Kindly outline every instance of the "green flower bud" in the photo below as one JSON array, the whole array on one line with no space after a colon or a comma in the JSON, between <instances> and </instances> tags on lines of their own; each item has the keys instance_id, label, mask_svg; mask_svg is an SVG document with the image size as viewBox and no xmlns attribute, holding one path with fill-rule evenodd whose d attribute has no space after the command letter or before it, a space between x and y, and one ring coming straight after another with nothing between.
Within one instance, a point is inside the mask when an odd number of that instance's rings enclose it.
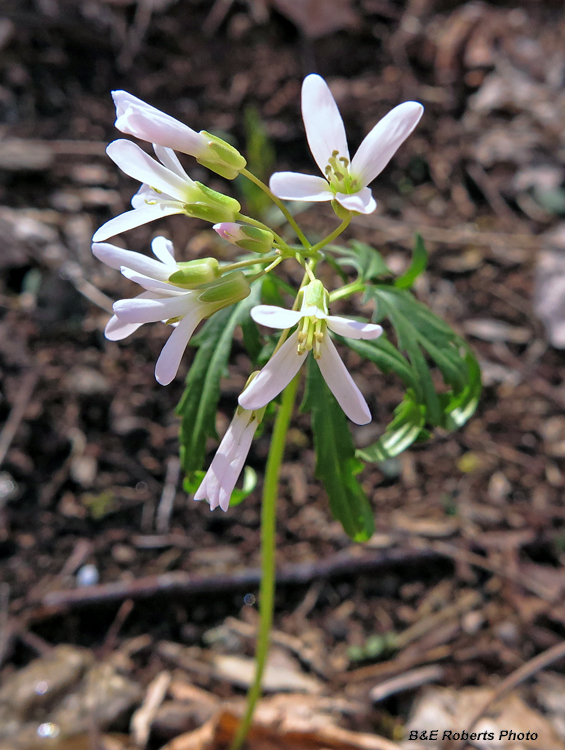
<instances>
[{"instance_id":1,"label":"green flower bud","mask_svg":"<svg viewBox=\"0 0 565 750\"><path fill-rule=\"evenodd\" d=\"M302 289L302 297L301 310L303 311L310 307L315 307L327 314L328 312L328 308L329 296L321 281L315 280Z\"/></svg>"},{"instance_id":2,"label":"green flower bud","mask_svg":"<svg viewBox=\"0 0 565 750\"><path fill-rule=\"evenodd\" d=\"M266 253L270 251L273 245L274 237L272 232L248 225L241 225L241 233L242 237L235 242L237 246L245 250L260 253Z\"/></svg>"},{"instance_id":3,"label":"green flower bud","mask_svg":"<svg viewBox=\"0 0 565 750\"><path fill-rule=\"evenodd\" d=\"M178 269L168 278L169 282L178 286L189 289L193 289L208 283L212 282L220 276L219 264L216 258L207 257L209 258L198 259L186 262L181 262L177 263Z\"/></svg>"},{"instance_id":4,"label":"green flower bud","mask_svg":"<svg viewBox=\"0 0 565 750\"><path fill-rule=\"evenodd\" d=\"M199 301L203 303L209 304L214 308L213 312L245 299L250 293L250 286L245 275L240 271L235 271L222 276L217 280L201 287L198 297Z\"/></svg>"},{"instance_id":5,"label":"green flower bud","mask_svg":"<svg viewBox=\"0 0 565 750\"><path fill-rule=\"evenodd\" d=\"M197 158L199 163L217 173L227 179L234 179L246 165L246 160L235 148L223 140L205 131L201 131L200 135L204 135L207 140L207 149L206 154Z\"/></svg>"},{"instance_id":6,"label":"green flower bud","mask_svg":"<svg viewBox=\"0 0 565 750\"><path fill-rule=\"evenodd\" d=\"M185 209L188 215L193 217L198 218L215 223L227 221L234 221L235 217L240 211L241 207L237 200L213 190L198 182L194 182L199 191L195 201L190 203L185 204Z\"/></svg>"}]
</instances>

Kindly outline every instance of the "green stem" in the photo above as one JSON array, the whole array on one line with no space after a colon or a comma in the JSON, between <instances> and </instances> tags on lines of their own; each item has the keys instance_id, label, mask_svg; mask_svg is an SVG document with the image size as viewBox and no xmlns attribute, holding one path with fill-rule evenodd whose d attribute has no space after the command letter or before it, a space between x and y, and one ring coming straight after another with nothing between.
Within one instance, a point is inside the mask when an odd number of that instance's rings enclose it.
<instances>
[{"instance_id":1,"label":"green stem","mask_svg":"<svg viewBox=\"0 0 565 750\"><path fill-rule=\"evenodd\" d=\"M233 271L242 268L263 263L268 264L275 260L280 259L280 256L275 254L271 255L263 256L259 256L256 258L250 259L238 262L232 264L228 264L220 267L221 272L224 273Z\"/></svg>"},{"instance_id":2,"label":"green stem","mask_svg":"<svg viewBox=\"0 0 565 750\"><path fill-rule=\"evenodd\" d=\"M330 303L335 301L339 299L346 298L350 296L355 293L363 291L365 288L365 284L360 281L356 281L349 284L345 285L338 289L330 293Z\"/></svg>"},{"instance_id":3,"label":"green stem","mask_svg":"<svg viewBox=\"0 0 565 750\"><path fill-rule=\"evenodd\" d=\"M335 230L319 242L312 247L312 252L318 251L338 237L348 226L351 220L351 214L349 214Z\"/></svg>"},{"instance_id":4,"label":"green stem","mask_svg":"<svg viewBox=\"0 0 565 750\"><path fill-rule=\"evenodd\" d=\"M246 169L241 170L241 174L245 176L256 185L264 192L268 195L281 211L289 223L291 225L302 244L306 249L310 249L311 246L304 234L288 210L284 205L280 199L275 196L266 184Z\"/></svg>"},{"instance_id":5,"label":"green stem","mask_svg":"<svg viewBox=\"0 0 565 750\"><path fill-rule=\"evenodd\" d=\"M300 373L298 373L283 392L281 404L276 417L267 463L263 491L261 530L262 565L259 603L260 609L260 622L256 648L256 669L254 681L248 692L246 712L239 726L231 746L231 750L239 750L244 742L252 722L253 715L256 704L261 695L261 683L269 649L274 607L275 583L276 512L276 504L280 469L284 453L287 432L292 414Z\"/></svg>"}]
</instances>

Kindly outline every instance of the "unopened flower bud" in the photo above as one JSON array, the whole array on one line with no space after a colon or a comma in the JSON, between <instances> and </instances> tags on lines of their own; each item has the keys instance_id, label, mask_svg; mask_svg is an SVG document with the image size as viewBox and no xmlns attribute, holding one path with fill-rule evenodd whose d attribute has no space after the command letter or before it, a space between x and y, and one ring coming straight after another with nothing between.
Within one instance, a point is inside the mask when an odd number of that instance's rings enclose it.
<instances>
[{"instance_id":1,"label":"unopened flower bud","mask_svg":"<svg viewBox=\"0 0 565 750\"><path fill-rule=\"evenodd\" d=\"M214 171L227 179L234 179L246 165L246 160L233 146L218 137L211 134L206 131L201 131L199 135L206 137L207 149L205 153L197 156L197 161L204 166Z\"/></svg>"},{"instance_id":2,"label":"unopened flower bud","mask_svg":"<svg viewBox=\"0 0 565 750\"><path fill-rule=\"evenodd\" d=\"M245 250L260 253L266 253L270 251L273 245L274 236L272 232L255 227L232 222L224 222L219 224L214 225L213 229L225 240Z\"/></svg>"},{"instance_id":3,"label":"unopened flower bud","mask_svg":"<svg viewBox=\"0 0 565 750\"><path fill-rule=\"evenodd\" d=\"M185 205L185 211L190 216L214 223L227 221L233 222L236 215L240 212L241 207L237 200L213 190L199 182L196 182L199 192L196 200Z\"/></svg>"},{"instance_id":4,"label":"unopened flower bud","mask_svg":"<svg viewBox=\"0 0 565 750\"><path fill-rule=\"evenodd\" d=\"M321 281L317 280L311 282L302 289L302 293L301 312L308 314L307 311L311 308L316 308L323 311L326 315L328 312L328 308L329 296Z\"/></svg>"},{"instance_id":5,"label":"unopened flower bud","mask_svg":"<svg viewBox=\"0 0 565 750\"><path fill-rule=\"evenodd\" d=\"M250 286L245 275L240 271L235 271L225 275L214 281L202 287L199 292L198 298L201 303L209 304L213 307L215 311L236 303L246 298L250 292Z\"/></svg>"},{"instance_id":6,"label":"unopened flower bud","mask_svg":"<svg viewBox=\"0 0 565 750\"><path fill-rule=\"evenodd\" d=\"M207 257L209 258L198 259L186 262L177 262L178 270L173 273L169 276L168 281L174 285L188 289L193 289L208 283L212 282L220 276L219 264L216 258Z\"/></svg>"}]
</instances>

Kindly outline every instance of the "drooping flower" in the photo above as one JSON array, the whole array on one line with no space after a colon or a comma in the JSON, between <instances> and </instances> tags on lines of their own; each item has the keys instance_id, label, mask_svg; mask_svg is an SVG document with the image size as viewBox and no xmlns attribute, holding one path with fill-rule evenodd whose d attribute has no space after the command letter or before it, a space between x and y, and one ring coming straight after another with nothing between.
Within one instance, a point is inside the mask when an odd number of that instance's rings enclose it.
<instances>
[{"instance_id":1,"label":"drooping flower","mask_svg":"<svg viewBox=\"0 0 565 750\"><path fill-rule=\"evenodd\" d=\"M227 178L233 180L246 165L246 160L235 148L218 137L204 131L197 132L174 118L164 113L125 91L119 90L112 92L116 110L116 128L122 132L152 143L194 156L200 163Z\"/></svg>"},{"instance_id":2,"label":"drooping flower","mask_svg":"<svg viewBox=\"0 0 565 750\"><path fill-rule=\"evenodd\" d=\"M423 113L423 105L410 100L397 106L378 122L364 139L352 160L350 158L344 125L336 103L327 84L320 76L313 74L305 78L302 89L302 114L308 142L313 156L324 177L320 177L292 172L278 172L273 174L270 180L270 188L277 197L287 200L314 201L326 201L335 200L346 209L364 214L370 214L376 209L376 203L368 186L385 167L405 139L413 132Z\"/></svg>"},{"instance_id":3,"label":"drooping flower","mask_svg":"<svg viewBox=\"0 0 565 750\"><path fill-rule=\"evenodd\" d=\"M218 507L227 512L229 506L230 498L247 457L255 432L261 421L265 410L251 411L238 407L206 474L194 496L194 500L208 499L211 511Z\"/></svg>"},{"instance_id":4,"label":"drooping flower","mask_svg":"<svg viewBox=\"0 0 565 750\"><path fill-rule=\"evenodd\" d=\"M92 247L93 254L100 260L113 268L120 270L124 276L143 287L145 291L133 299L118 300L113 306L114 314L106 326L105 335L109 340L116 341L124 339L145 323L161 321L173 325L174 329L156 362L155 377L160 384L167 385L173 380L178 370L182 356L195 329L202 320L209 317L215 312L247 297L250 292L249 284L243 273L237 271L221 276L217 261L211 258L181 263L175 262L173 244L163 237L156 237L152 243L152 250L158 260L105 243L94 243Z\"/></svg>"},{"instance_id":5,"label":"drooping flower","mask_svg":"<svg viewBox=\"0 0 565 750\"><path fill-rule=\"evenodd\" d=\"M95 242L103 241L120 233L160 218L175 214L183 214L213 222L234 220L241 207L236 200L221 194L191 179L183 168L177 156L171 149L156 145L154 149L159 161L155 160L134 143L123 138L108 144L107 154L127 175L142 182L142 186L131 201L133 209L113 218L98 229L93 238Z\"/></svg>"},{"instance_id":6,"label":"drooping flower","mask_svg":"<svg viewBox=\"0 0 565 750\"><path fill-rule=\"evenodd\" d=\"M328 334L327 329L343 336L356 339L374 339L381 335L383 330L381 326L328 314L327 292L320 281L313 281L304 288L300 311L287 310L276 306L260 305L252 309L251 316L257 323L273 328L287 329L298 323L298 327L240 395L238 404L249 410L262 408L278 395L294 377L306 359L308 353L311 349L326 382L346 415L356 424L366 424L372 420L367 403L342 361L333 342Z\"/></svg>"}]
</instances>

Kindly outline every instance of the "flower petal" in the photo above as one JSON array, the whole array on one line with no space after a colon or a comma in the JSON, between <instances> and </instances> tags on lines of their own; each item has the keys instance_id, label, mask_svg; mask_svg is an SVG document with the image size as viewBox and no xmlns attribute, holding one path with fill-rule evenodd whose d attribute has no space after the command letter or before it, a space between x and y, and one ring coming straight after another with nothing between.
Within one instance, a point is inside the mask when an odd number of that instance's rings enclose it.
<instances>
[{"instance_id":1,"label":"flower petal","mask_svg":"<svg viewBox=\"0 0 565 750\"><path fill-rule=\"evenodd\" d=\"M123 139L119 139L109 144L106 150L107 154L125 174L169 195L178 200L186 202L188 198L187 191L193 182L189 179L184 179L174 172L168 169L143 151L136 143Z\"/></svg>"},{"instance_id":2,"label":"flower petal","mask_svg":"<svg viewBox=\"0 0 565 750\"><path fill-rule=\"evenodd\" d=\"M169 283L156 280L145 275L131 270L123 266L120 270L125 277L141 286L148 291L156 293L160 295L173 297L185 294L187 290Z\"/></svg>"},{"instance_id":3,"label":"flower petal","mask_svg":"<svg viewBox=\"0 0 565 750\"><path fill-rule=\"evenodd\" d=\"M94 243L92 246L92 251L96 258L112 268L120 270L123 266L145 276L163 281L167 280L172 271L161 262L145 256L140 253L130 251L120 248L109 243Z\"/></svg>"},{"instance_id":4,"label":"flower petal","mask_svg":"<svg viewBox=\"0 0 565 750\"><path fill-rule=\"evenodd\" d=\"M279 198L286 200L309 201L316 202L333 200L334 195L329 188L329 183L324 179L320 177L298 173L290 172L275 172L270 179L269 186L272 192Z\"/></svg>"},{"instance_id":5,"label":"flower petal","mask_svg":"<svg viewBox=\"0 0 565 750\"><path fill-rule=\"evenodd\" d=\"M367 187L360 189L357 193L351 194L337 193L334 198L346 209L363 214L370 214L374 212L377 206L375 199L373 198L371 190Z\"/></svg>"},{"instance_id":6,"label":"flower petal","mask_svg":"<svg viewBox=\"0 0 565 750\"><path fill-rule=\"evenodd\" d=\"M326 82L318 75L313 74L307 76L304 80L302 88L302 114L308 142L313 156L321 171L325 176L325 169L333 152L338 151L340 156L349 159L349 154L344 125L336 103Z\"/></svg>"},{"instance_id":7,"label":"flower petal","mask_svg":"<svg viewBox=\"0 0 565 750\"><path fill-rule=\"evenodd\" d=\"M168 385L176 376L183 354L194 331L202 318L202 308L193 311L184 318L174 330L162 350L156 364L155 373L156 380L162 385Z\"/></svg>"},{"instance_id":8,"label":"flower petal","mask_svg":"<svg viewBox=\"0 0 565 750\"><path fill-rule=\"evenodd\" d=\"M259 305L252 308L250 315L256 323L272 328L277 328L282 329L289 328L296 324L301 318L303 314L299 311L288 310L277 306L267 305Z\"/></svg>"},{"instance_id":9,"label":"flower petal","mask_svg":"<svg viewBox=\"0 0 565 750\"><path fill-rule=\"evenodd\" d=\"M363 186L368 185L383 170L402 143L413 131L417 125L423 113L424 109L421 104L413 101L408 101L397 106L377 123L362 142L352 161L350 169L351 173L358 178Z\"/></svg>"},{"instance_id":10,"label":"flower petal","mask_svg":"<svg viewBox=\"0 0 565 750\"><path fill-rule=\"evenodd\" d=\"M113 315L108 322L105 329L105 338L111 341L117 341L122 340L130 335L138 329L143 324L139 323L134 324L126 323L121 320L115 315Z\"/></svg>"},{"instance_id":11,"label":"flower petal","mask_svg":"<svg viewBox=\"0 0 565 750\"><path fill-rule=\"evenodd\" d=\"M245 409L252 410L261 408L277 396L295 376L306 358L305 354L299 355L297 351L298 333L294 332L274 355L239 397L239 404Z\"/></svg>"},{"instance_id":12,"label":"flower petal","mask_svg":"<svg viewBox=\"0 0 565 750\"><path fill-rule=\"evenodd\" d=\"M321 355L317 362L327 384L341 407L350 420L360 425L366 424L371 421L371 414L364 398L348 371L340 357L331 338L326 334L321 345Z\"/></svg>"},{"instance_id":13,"label":"flower petal","mask_svg":"<svg viewBox=\"0 0 565 750\"><path fill-rule=\"evenodd\" d=\"M383 332L383 328L379 325L370 323L363 321L358 321L338 316L329 316L326 318L329 329L342 336L354 339L374 339L379 337Z\"/></svg>"},{"instance_id":14,"label":"flower petal","mask_svg":"<svg viewBox=\"0 0 565 750\"><path fill-rule=\"evenodd\" d=\"M185 295L172 297L146 298L137 297L132 299L126 299L115 302L113 306L114 312L122 321L129 323L143 323L156 322L187 315L191 313L196 309L201 309L202 305L188 291Z\"/></svg>"},{"instance_id":15,"label":"flower petal","mask_svg":"<svg viewBox=\"0 0 565 750\"><path fill-rule=\"evenodd\" d=\"M168 205L159 204L155 205L144 205L119 215L108 221L97 230L93 237L94 242L100 242L108 239L121 233L158 219L174 214L183 213L183 209L180 203Z\"/></svg>"},{"instance_id":16,"label":"flower petal","mask_svg":"<svg viewBox=\"0 0 565 750\"><path fill-rule=\"evenodd\" d=\"M248 455L251 445L258 424L256 420L247 425L238 441L237 446L232 459L225 471L220 482L219 505L223 511L227 511L229 507L230 498Z\"/></svg>"},{"instance_id":17,"label":"flower petal","mask_svg":"<svg viewBox=\"0 0 565 750\"><path fill-rule=\"evenodd\" d=\"M174 247L172 242L163 236L156 236L151 243L151 248L154 255L163 263L175 270L178 268L174 257Z\"/></svg>"},{"instance_id":18,"label":"flower petal","mask_svg":"<svg viewBox=\"0 0 565 750\"><path fill-rule=\"evenodd\" d=\"M190 182L191 179L182 166L180 161L172 149L161 146L154 143L153 146L155 153L162 164L168 169L175 173L182 179Z\"/></svg>"},{"instance_id":19,"label":"flower petal","mask_svg":"<svg viewBox=\"0 0 565 750\"><path fill-rule=\"evenodd\" d=\"M203 155L207 148L207 141L206 137L196 132L186 125L164 113L125 91L112 91L117 117L115 124L116 128L122 132L150 142L171 148L195 156Z\"/></svg>"}]
</instances>

